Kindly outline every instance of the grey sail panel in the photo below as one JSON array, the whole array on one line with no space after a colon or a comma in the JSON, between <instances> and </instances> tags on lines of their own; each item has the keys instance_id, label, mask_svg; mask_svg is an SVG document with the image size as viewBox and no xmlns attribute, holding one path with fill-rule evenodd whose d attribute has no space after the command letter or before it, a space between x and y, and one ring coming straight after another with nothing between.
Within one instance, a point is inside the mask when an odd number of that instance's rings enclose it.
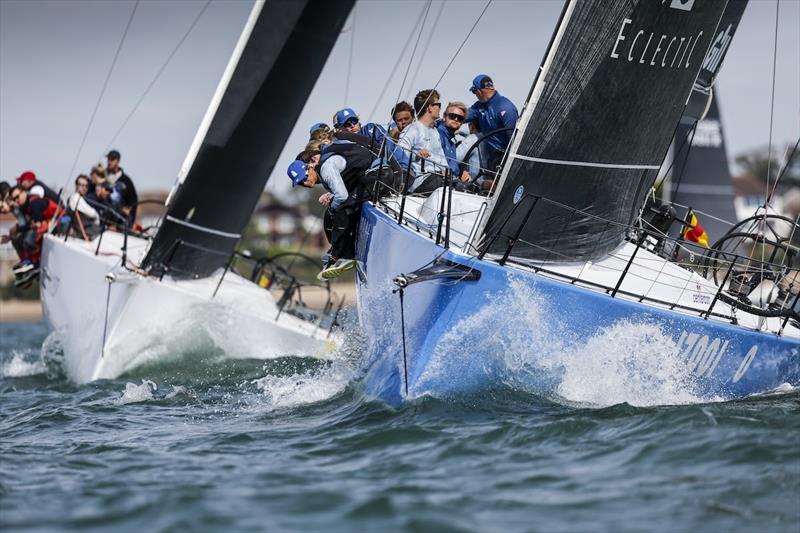
<instances>
[{"instance_id":1,"label":"grey sail panel","mask_svg":"<svg viewBox=\"0 0 800 533\"><path fill-rule=\"evenodd\" d=\"M627 224L634 222L665 155L724 8L725 0L698 2L692 0L657 2L582 0L571 5L559 31L564 33L549 53L550 66L540 78L541 91L528 118L522 121L509 154L494 205L485 227L483 245L489 253L503 253L509 236L520 234L512 255L530 259L585 260L602 256L623 242L624 229L614 223ZM525 216L535 197L541 197L531 215Z\"/></svg>"},{"instance_id":2,"label":"grey sail panel","mask_svg":"<svg viewBox=\"0 0 800 533\"><path fill-rule=\"evenodd\" d=\"M709 244L713 244L727 232L731 226L722 221L733 223L737 221L734 202L734 194L723 133L722 124L716 101L717 91L705 119L698 123L693 136L691 132L691 125L680 123L676 133L676 151L670 183L670 196L673 203L692 208L703 212L696 215L709 236ZM688 142L683 141L688 138L692 140L691 146L688 150ZM680 230L675 226L673 233L677 234ZM678 213L683 214L679 208Z\"/></svg>"},{"instance_id":3,"label":"grey sail panel","mask_svg":"<svg viewBox=\"0 0 800 533\"><path fill-rule=\"evenodd\" d=\"M208 276L225 265L249 219L267 180L349 14L355 0L326 1L322 0L268 0L262 7L188 172L171 200L167 213L142 266L152 272L168 270L176 278L195 278Z\"/></svg>"}]
</instances>

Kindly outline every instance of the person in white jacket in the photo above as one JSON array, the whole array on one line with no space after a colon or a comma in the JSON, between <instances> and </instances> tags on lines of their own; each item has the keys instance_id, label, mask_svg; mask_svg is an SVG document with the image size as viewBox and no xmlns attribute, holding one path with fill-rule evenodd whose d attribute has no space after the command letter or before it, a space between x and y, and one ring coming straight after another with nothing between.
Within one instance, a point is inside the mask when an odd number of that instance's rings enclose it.
<instances>
[{"instance_id":1,"label":"person in white jacket","mask_svg":"<svg viewBox=\"0 0 800 533\"><path fill-rule=\"evenodd\" d=\"M72 222L72 228L79 232L84 239L89 239L93 237L99 229L100 223L100 216L96 209L90 205L84 197L89 192L90 182L89 177L81 173L75 180L75 192L68 199L67 206L71 212Z\"/></svg>"},{"instance_id":2,"label":"person in white jacket","mask_svg":"<svg viewBox=\"0 0 800 533\"><path fill-rule=\"evenodd\" d=\"M441 103L439 93L435 90L423 90L418 93L414 100L414 108L417 115L417 120L406 127L402 132L397 143L398 149L404 151L405 155L412 157L411 167L414 173L414 179L409 188L409 192L416 193L431 192L444 184L443 175L448 167L447 160L442 147L440 137L435 124L441 113Z\"/></svg>"}]
</instances>

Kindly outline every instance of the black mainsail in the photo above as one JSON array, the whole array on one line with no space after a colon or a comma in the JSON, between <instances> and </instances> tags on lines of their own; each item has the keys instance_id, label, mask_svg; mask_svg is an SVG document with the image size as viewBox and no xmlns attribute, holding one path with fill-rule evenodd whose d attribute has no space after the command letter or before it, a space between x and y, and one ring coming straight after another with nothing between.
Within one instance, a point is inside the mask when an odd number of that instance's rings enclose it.
<instances>
[{"instance_id":1,"label":"black mainsail","mask_svg":"<svg viewBox=\"0 0 800 533\"><path fill-rule=\"evenodd\" d=\"M351 10L354 0L257 0L182 169L179 181L168 204L168 210L141 266L152 273L167 271L175 278L195 278L206 277L225 265L250 217L261 192Z\"/></svg>"},{"instance_id":2,"label":"black mainsail","mask_svg":"<svg viewBox=\"0 0 800 533\"><path fill-rule=\"evenodd\" d=\"M484 243L487 253L502 253L507 245L506 239L493 236L520 234L512 255L523 258L571 261L587 260L603 256L623 242L625 229L610 222L629 224L635 220L654 181L725 8L725 0L675 0L653 1L619 0L570 0L522 117L505 164L496 196L484 228ZM526 216L536 197L547 198L550 202L539 201L530 217Z\"/></svg>"}]
</instances>

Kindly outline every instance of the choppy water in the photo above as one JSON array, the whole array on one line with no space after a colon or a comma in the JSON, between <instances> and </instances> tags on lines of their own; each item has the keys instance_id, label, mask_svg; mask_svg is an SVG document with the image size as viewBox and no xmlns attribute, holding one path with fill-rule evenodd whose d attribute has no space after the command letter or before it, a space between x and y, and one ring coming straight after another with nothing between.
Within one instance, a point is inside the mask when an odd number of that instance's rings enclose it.
<instances>
[{"instance_id":1,"label":"choppy water","mask_svg":"<svg viewBox=\"0 0 800 533\"><path fill-rule=\"evenodd\" d=\"M357 357L330 365L299 357L272 361L183 361L145 368L123 378L76 387L61 377L57 363L42 357L40 348L47 333L44 325L0 324L0 528L7 530L42 529L91 530L217 530L606 531L800 531L800 393L792 392L743 402L665 407L633 407L625 403L598 408L574 407L510 389L445 401L427 397L397 411L363 397L354 379ZM609 404L620 400L618 390L608 390Z\"/></svg>"}]
</instances>

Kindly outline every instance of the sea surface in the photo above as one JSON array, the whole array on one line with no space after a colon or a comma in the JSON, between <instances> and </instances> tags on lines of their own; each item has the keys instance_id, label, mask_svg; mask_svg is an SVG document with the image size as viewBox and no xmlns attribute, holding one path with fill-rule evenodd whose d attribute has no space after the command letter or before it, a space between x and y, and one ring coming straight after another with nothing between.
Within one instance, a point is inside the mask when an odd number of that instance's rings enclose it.
<instances>
[{"instance_id":1,"label":"sea surface","mask_svg":"<svg viewBox=\"0 0 800 533\"><path fill-rule=\"evenodd\" d=\"M605 405L581 405L544 398L509 388L446 401L425 396L398 410L363 396L358 383L358 346L352 347L336 363L322 363L299 355L274 361L230 360L203 354L153 365L117 379L76 386L64 377L45 324L0 324L0 530L224 531L239 530L393 531L800 531L800 393L792 390L739 402L686 405L631 405L615 396Z\"/></svg>"}]
</instances>

